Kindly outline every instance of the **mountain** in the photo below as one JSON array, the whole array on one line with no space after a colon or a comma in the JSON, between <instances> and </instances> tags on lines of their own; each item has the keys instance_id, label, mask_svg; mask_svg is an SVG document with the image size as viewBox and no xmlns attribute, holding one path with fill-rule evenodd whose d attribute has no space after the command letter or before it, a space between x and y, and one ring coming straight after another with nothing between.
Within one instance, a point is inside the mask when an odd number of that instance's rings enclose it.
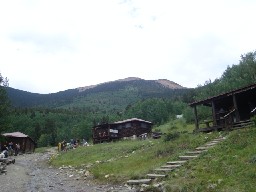
<instances>
[{"instance_id":1,"label":"mountain","mask_svg":"<svg viewBox=\"0 0 256 192\"><path fill-rule=\"evenodd\" d=\"M107 84L117 82L122 82L139 81L148 81L137 77L129 77L127 78L121 79L114 81L112 81L96 85L93 85L82 87L77 88L79 91L80 92L90 89L94 88L95 87L103 84ZM151 80L154 81L168 88L173 89L183 89L185 88L180 85L172 81L170 81L166 79L160 79L158 80Z\"/></svg>"},{"instance_id":2,"label":"mountain","mask_svg":"<svg viewBox=\"0 0 256 192\"><path fill-rule=\"evenodd\" d=\"M99 105L108 105L125 106L134 103L140 99L160 97L163 98L169 98L178 97L182 94L188 90L188 89L174 82L170 81L166 79L152 80L146 80L135 77L128 77L130 78L121 79L114 81L107 82L95 85L88 86L76 88L49 94L44 94L32 93L8 87L7 92L13 106L16 107L36 107L59 108L81 108L94 107L98 108Z\"/></svg>"}]
</instances>

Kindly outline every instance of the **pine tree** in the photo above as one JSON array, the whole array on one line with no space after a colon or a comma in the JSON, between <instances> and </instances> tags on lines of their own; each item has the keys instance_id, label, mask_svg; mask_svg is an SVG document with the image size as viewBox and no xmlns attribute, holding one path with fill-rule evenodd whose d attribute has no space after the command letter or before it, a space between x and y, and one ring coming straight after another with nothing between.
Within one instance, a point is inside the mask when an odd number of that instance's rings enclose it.
<instances>
[{"instance_id":1,"label":"pine tree","mask_svg":"<svg viewBox=\"0 0 256 192\"><path fill-rule=\"evenodd\" d=\"M6 90L6 88L8 85L8 79L3 77L0 72L0 133L3 133L9 126L9 118L10 108L10 104Z\"/></svg>"}]
</instances>

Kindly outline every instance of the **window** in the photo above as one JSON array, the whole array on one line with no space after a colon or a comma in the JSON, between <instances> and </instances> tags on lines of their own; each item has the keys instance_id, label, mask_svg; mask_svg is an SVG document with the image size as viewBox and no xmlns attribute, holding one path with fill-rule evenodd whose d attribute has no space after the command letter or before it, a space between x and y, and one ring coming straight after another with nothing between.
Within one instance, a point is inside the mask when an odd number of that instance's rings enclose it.
<instances>
[{"instance_id":1,"label":"window","mask_svg":"<svg viewBox=\"0 0 256 192\"><path fill-rule=\"evenodd\" d=\"M141 123L141 127L143 128L147 128L147 124L145 123Z\"/></svg>"},{"instance_id":2,"label":"window","mask_svg":"<svg viewBox=\"0 0 256 192\"><path fill-rule=\"evenodd\" d=\"M131 127L131 123L126 123L125 126L125 128L130 128Z\"/></svg>"}]
</instances>

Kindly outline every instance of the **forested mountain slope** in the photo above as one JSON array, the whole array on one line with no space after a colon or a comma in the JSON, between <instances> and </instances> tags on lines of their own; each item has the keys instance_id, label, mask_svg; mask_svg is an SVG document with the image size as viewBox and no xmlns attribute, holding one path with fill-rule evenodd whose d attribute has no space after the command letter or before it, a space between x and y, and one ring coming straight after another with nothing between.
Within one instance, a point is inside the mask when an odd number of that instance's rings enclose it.
<instances>
[{"instance_id":1,"label":"forested mountain slope","mask_svg":"<svg viewBox=\"0 0 256 192\"><path fill-rule=\"evenodd\" d=\"M187 91L187 89L173 82L166 80L145 80L137 78L128 78L126 79L103 83L98 85L90 86L82 88L71 89L55 93L48 94L44 94L32 93L20 90L7 87L7 92L13 106L16 107L36 107L59 108L75 107L84 108L88 102L94 103L96 97L98 103L103 103L107 100L109 104L118 102L119 104L123 103L124 106L135 102L139 99L154 98L171 98L178 97L182 94Z\"/></svg>"}]
</instances>

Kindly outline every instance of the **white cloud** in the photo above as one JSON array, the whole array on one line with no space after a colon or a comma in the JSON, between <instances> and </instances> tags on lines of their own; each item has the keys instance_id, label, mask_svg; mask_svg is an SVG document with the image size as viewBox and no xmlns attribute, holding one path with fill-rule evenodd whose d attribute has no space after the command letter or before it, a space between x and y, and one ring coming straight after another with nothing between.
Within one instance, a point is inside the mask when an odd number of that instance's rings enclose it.
<instances>
[{"instance_id":1,"label":"white cloud","mask_svg":"<svg viewBox=\"0 0 256 192\"><path fill-rule=\"evenodd\" d=\"M28 91L44 93L52 92L110 81L131 76L137 76L141 78L150 79L166 78L187 87L194 87L209 79L213 80L221 75L227 66L238 63L240 55L250 51L254 51L256 42L254 22L254 11L256 7L256 2L248 0L207 1L199 0L192 1L186 0L177 1L167 0L114 0L110 1L100 0L57 0L53 1L47 0L39 0L35 1L29 0L17 1L0 1L0 50L1 54L0 61L0 69L3 76L7 76L10 80L10 86Z\"/></svg>"}]
</instances>

